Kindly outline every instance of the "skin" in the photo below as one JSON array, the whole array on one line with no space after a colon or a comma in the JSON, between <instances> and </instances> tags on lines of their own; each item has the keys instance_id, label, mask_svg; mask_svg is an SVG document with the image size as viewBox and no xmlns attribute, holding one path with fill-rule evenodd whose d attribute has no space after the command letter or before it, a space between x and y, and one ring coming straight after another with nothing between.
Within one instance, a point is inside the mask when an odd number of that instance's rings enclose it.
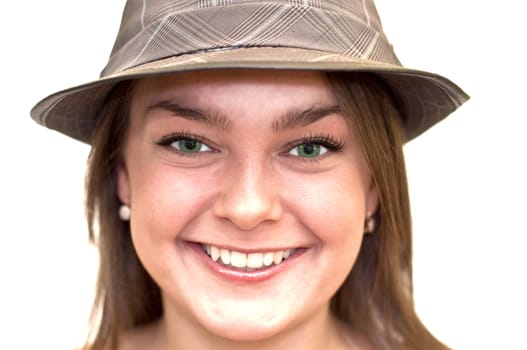
<instances>
[{"instance_id":1,"label":"skin","mask_svg":"<svg viewBox=\"0 0 527 350\"><path fill-rule=\"evenodd\" d=\"M325 349L364 348L357 336L346 330L329 314L329 301L353 267L363 237L365 218L376 210L378 198L360 151L354 141L347 120L337 111L330 111L337 101L322 74L315 72L283 72L247 70L180 73L142 80L135 86L123 163L118 172L118 194L121 201L131 207L131 233L135 248L142 263L161 288L165 314L159 322L126 335L122 346L127 349L141 348L144 342L151 349L285 349ZM303 248L279 272L262 281L231 280L211 270L193 243L209 244L240 251L273 251L292 248ZM296 146L312 135L339 141L343 148L333 152L322 147L320 155L306 159ZM174 133L184 133L187 139L198 137L204 144L199 153L182 152L182 142L160 145L159 141ZM324 116L297 124L288 122L292 116L312 109L326 109ZM167 102L189 109L198 110L208 117L208 121L178 110L166 108Z\"/></svg>"}]
</instances>

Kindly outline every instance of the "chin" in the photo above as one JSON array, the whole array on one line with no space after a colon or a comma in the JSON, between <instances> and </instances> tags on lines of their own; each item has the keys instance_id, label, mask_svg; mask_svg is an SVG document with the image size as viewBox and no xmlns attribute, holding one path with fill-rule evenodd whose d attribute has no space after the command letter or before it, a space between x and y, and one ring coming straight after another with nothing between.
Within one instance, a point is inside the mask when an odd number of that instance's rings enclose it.
<instances>
[{"instance_id":1,"label":"chin","mask_svg":"<svg viewBox=\"0 0 527 350\"><path fill-rule=\"evenodd\" d=\"M218 337L239 342L248 342L259 341L272 338L286 331L291 325L291 321L281 318L268 319L268 317L257 317L253 314L251 318L245 317L237 317L217 318L211 319L209 318L200 320L203 326L211 333Z\"/></svg>"}]
</instances>

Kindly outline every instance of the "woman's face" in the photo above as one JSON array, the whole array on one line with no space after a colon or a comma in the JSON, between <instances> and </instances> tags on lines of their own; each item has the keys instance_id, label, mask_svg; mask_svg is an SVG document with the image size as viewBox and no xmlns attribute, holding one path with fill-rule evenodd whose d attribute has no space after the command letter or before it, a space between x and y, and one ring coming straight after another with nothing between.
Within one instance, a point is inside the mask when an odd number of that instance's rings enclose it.
<instances>
[{"instance_id":1,"label":"woman's face","mask_svg":"<svg viewBox=\"0 0 527 350\"><path fill-rule=\"evenodd\" d=\"M354 141L347 121L340 112L336 99L322 74L314 72L231 70L184 73L139 81L134 90L123 165L118 172L118 192L120 200L131 207L131 234L138 256L162 291L166 319L232 339L262 339L301 325L318 324L328 321L330 300L352 268L361 244L366 216L376 210L377 196L359 148Z\"/></svg>"}]
</instances>

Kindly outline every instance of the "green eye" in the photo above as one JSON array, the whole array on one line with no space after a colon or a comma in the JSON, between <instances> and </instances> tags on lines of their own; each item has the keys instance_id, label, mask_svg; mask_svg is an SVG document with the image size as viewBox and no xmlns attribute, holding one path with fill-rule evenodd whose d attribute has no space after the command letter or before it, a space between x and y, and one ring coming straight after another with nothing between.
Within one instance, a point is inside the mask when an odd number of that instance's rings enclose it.
<instances>
[{"instance_id":1,"label":"green eye","mask_svg":"<svg viewBox=\"0 0 527 350\"><path fill-rule=\"evenodd\" d=\"M171 146L181 152L186 153L196 153L206 151L210 151L211 149L198 140L192 139L180 139L171 143Z\"/></svg>"},{"instance_id":2,"label":"green eye","mask_svg":"<svg viewBox=\"0 0 527 350\"><path fill-rule=\"evenodd\" d=\"M327 149L319 144L311 143L305 143L297 146L293 148L290 152L290 154L304 158L314 158L319 156L327 152Z\"/></svg>"}]
</instances>

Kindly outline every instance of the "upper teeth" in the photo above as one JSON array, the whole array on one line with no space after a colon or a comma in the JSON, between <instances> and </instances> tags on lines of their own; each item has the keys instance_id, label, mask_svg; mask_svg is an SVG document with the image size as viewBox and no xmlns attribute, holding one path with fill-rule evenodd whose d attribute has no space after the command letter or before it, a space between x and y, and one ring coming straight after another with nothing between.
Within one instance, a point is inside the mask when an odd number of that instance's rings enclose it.
<instances>
[{"instance_id":1,"label":"upper teeth","mask_svg":"<svg viewBox=\"0 0 527 350\"><path fill-rule=\"evenodd\" d=\"M244 253L208 245L203 245L205 252L211 257L213 261L217 261L229 266L241 269L256 269L271 266L273 263L278 264L289 257L294 250L290 249L272 252L266 252Z\"/></svg>"}]
</instances>

